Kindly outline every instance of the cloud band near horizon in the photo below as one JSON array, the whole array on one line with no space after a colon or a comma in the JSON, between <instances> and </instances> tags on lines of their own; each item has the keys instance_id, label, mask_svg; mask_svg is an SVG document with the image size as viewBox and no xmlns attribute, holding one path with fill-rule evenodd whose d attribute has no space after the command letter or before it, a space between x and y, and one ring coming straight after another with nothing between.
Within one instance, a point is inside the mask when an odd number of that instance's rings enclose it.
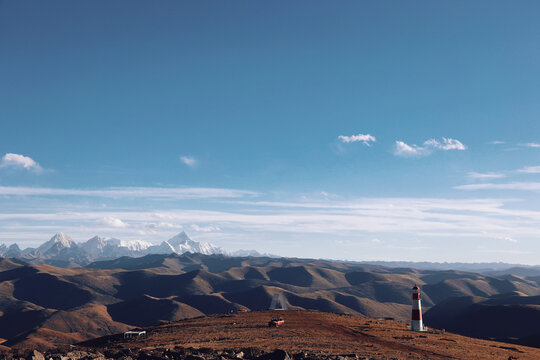
<instances>
[{"instance_id":1,"label":"cloud band near horizon","mask_svg":"<svg viewBox=\"0 0 540 360\"><path fill-rule=\"evenodd\" d=\"M115 187L100 189L76 189L54 188L30 187L4 186L0 186L0 195L9 196L70 196L93 197L122 198L160 198L183 199L222 198L235 198L249 196L256 196L260 194L254 191L220 188L202 188L204 187L180 188L152 187Z\"/></svg>"}]
</instances>

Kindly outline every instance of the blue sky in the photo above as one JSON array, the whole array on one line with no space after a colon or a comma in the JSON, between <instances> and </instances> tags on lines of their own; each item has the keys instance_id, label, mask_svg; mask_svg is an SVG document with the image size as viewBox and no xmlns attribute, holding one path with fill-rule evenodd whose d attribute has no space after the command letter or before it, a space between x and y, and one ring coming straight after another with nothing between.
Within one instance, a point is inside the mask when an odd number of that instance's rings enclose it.
<instances>
[{"instance_id":1,"label":"blue sky","mask_svg":"<svg viewBox=\"0 0 540 360\"><path fill-rule=\"evenodd\" d=\"M412 1L271 1L113 1L4 1L0 2L0 242L34 246L61 230L81 242L96 234L159 242L184 229L196 240L212 242L230 249L247 248L289 256L368 260L491 261L537 263L540 250L540 147L540 25L537 20L540 7L537 1Z\"/></svg>"}]
</instances>

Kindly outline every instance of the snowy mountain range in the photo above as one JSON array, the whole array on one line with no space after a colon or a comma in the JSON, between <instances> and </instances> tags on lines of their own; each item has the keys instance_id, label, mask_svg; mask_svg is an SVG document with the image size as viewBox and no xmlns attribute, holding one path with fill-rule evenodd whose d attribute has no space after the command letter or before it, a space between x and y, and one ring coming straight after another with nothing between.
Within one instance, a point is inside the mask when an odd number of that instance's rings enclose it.
<instances>
[{"instance_id":1,"label":"snowy mountain range","mask_svg":"<svg viewBox=\"0 0 540 360\"><path fill-rule=\"evenodd\" d=\"M37 248L28 248L21 250L17 244L13 244L8 247L4 244L0 244L0 257L9 258L18 258L34 264L47 264L65 267L84 266L95 261L115 259L124 256L138 257L150 254L182 254L187 252L194 253L200 253L205 255L220 254L228 256L265 256L253 250L241 250L234 252L228 252L222 248L209 243L193 241L184 231L158 245L144 241L138 240L127 241L114 238L107 238L96 236L82 243L75 243L71 237L63 233L58 233Z\"/></svg>"}]
</instances>

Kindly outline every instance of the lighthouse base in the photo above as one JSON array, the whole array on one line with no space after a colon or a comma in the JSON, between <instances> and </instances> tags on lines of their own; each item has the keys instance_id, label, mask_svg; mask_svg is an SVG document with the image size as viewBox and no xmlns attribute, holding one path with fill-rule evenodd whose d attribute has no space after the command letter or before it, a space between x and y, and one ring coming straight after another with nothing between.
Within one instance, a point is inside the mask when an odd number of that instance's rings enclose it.
<instances>
[{"instance_id":1,"label":"lighthouse base","mask_svg":"<svg viewBox=\"0 0 540 360\"><path fill-rule=\"evenodd\" d=\"M425 331L424 328L423 323L422 321L414 320L413 320L411 324L411 330L414 331L422 332Z\"/></svg>"}]
</instances>

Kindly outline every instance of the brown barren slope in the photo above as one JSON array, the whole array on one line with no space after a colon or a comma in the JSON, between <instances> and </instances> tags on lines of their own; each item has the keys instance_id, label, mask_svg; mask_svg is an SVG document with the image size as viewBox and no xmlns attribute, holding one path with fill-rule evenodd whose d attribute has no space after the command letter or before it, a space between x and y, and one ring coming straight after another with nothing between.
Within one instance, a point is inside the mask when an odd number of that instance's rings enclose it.
<instances>
[{"instance_id":1,"label":"brown barren slope","mask_svg":"<svg viewBox=\"0 0 540 360\"><path fill-rule=\"evenodd\" d=\"M52 347L117 333L134 326L150 326L205 314L226 314L239 309L267 310L274 294L282 293L290 310L313 310L379 317L389 317L406 322L410 315L411 288L415 283L422 287L423 310L427 310L451 297L468 295L486 297L511 292L532 297L540 295L540 281L508 275L500 278L459 271L437 271L402 268L395 269L339 262L308 259L234 258L213 255L190 254L186 255L150 255L140 258L123 258L94 264L88 268L60 268L48 265L24 265L13 260L0 259L0 338L7 340L1 345L15 348ZM537 335L535 331L519 335L525 338ZM511 327L523 330L523 325L513 323Z\"/></svg>"},{"instance_id":2,"label":"brown barren slope","mask_svg":"<svg viewBox=\"0 0 540 360\"><path fill-rule=\"evenodd\" d=\"M258 311L231 315L216 315L185 320L146 329L148 333L148 338L135 340L124 340L121 334L93 340L80 344L96 350L129 348L149 351L153 349L182 347L207 348L215 350L240 349L251 347L267 351L278 348L293 353L306 352L315 356L334 355L355 356L379 359L507 359L511 358L528 359L540 359L540 349L469 338L449 333L411 332L404 323L374 319L353 315L343 315L313 311ZM279 328L269 328L267 324L270 318L281 315L285 320L285 325Z\"/></svg>"}]
</instances>

